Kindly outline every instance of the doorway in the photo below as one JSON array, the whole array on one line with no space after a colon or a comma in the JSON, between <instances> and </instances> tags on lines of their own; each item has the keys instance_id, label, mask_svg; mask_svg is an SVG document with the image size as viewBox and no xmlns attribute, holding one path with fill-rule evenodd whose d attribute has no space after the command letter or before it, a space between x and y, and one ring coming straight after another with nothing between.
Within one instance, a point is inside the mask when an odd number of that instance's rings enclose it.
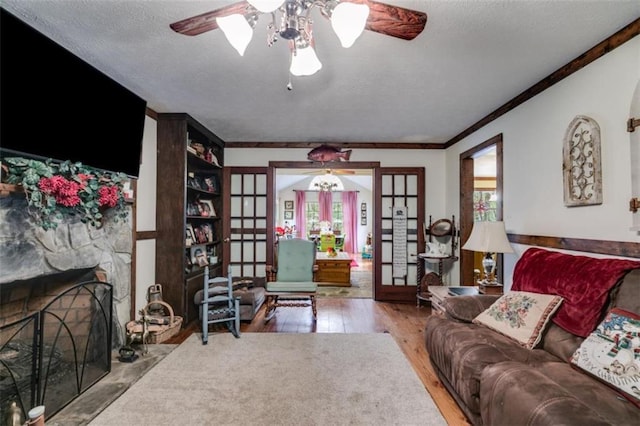
<instances>
[{"instance_id":1,"label":"doorway","mask_svg":"<svg viewBox=\"0 0 640 426\"><path fill-rule=\"evenodd\" d=\"M303 238L317 241L320 250L321 238L331 242L333 248L351 258L349 276L339 282L319 282L318 295L322 297L373 298L373 259L366 254L371 253L371 238L374 223L373 200L373 175L374 169L369 162L363 168L361 163L329 164L319 167L309 167L311 163L303 163L302 167L288 163L282 167L277 163L271 163L274 167L274 213L273 217L276 234L275 238ZM333 187L327 192L331 192L331 221L321 221L319 204L320 188L327 182L337 182L338 187ZM342 195L348 192L358 201L344 201Z\"/></svg>"},{"instance_id":2,"label":"doorway","mask_svg":"<svg viewBox=\"0 0 640 426\"><path fill-rule=\"evenodd\" d=\"M501 133L471 149L460 154L460 246L462 247L469 237L475 221L487 220L492 221L500 221L503 217L503 171L503 138ZM464 285L476 285L476 269L482 270L481 265L482 254L467 250L461 250L460 261L460 282ZM502 281L503 274L501 254L499 254L497 276L498 281Z\"/></svg>"},{"instance_id":3,"label":"doorway","mask_svg":"<svg viewBox=\"0 0 640 426\"><path fill-rule=\"evenodd\" d=\"M417 256L420 247L424 247L424 235L420 227L424 222L424 168L407 167L381 168L379 162L349 162L340 166L345 169L367 169L373 172L372 196L371 206L366 206L367 219L371 226L371 249L373 299L377 301L391 301L414 302L418 286L417 273ZM223 255L223 267L235 276L266 277L265 266L273 264L276 235L276 200L275 169L328 169L326 164L303 162L269 162L269 167L224 167L225 180L223 185L224 217L230 218L224 225L223 240L228 246ZM403 218L395 217L398 211L406 212Z\"/></svg>"}]
</instances>

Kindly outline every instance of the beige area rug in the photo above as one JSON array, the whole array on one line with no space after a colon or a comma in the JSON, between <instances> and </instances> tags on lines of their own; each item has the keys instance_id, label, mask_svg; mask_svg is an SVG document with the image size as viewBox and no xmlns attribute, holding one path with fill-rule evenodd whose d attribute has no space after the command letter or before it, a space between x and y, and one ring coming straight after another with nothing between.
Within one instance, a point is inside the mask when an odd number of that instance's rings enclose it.
<instances>
[{"instance_id":1,"label":"beige area rug","mask_svg":"<svg viewBox=\"0 0 640 426\"><path fill-rule=\"evenodd\" d=\"M319 285L317 291L318 297L329 297L352 298L372 298L372 271L351 271L351 287Z\"/></svg>"},{"instance_id":2,"label":"beige area rug","mask_svg":"<svg viewBox=\"0 0 640 426\"><path fill-rule=\"evenodd\" d=\"M209 345L202 345L198 333L191 336L167 356L92 421L90 426L138 425L404 425L446 425L445 421L412 367L390 334L278 333L244 333L237 340L229 333L209 334Z\"/></svg>"}]
</instances>

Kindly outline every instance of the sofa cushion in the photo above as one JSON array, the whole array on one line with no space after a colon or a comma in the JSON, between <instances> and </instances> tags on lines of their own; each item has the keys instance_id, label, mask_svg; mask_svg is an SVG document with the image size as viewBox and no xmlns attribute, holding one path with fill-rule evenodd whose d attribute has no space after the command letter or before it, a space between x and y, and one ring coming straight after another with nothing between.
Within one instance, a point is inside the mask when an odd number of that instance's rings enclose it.
<instances>
[{"instance_id":1,"label":"sofa cushion","mask_svg":"<svg viewBox=\"0 0 640 426\"><path fill-rule=\"evenodd\" d=\"M443 300L441 304L444 311L447 316L458 321L467 322L472 322L474 318L492 305L499 297L498 295L475 295L471 296L465 296L449 297Z\"/></svg>"},{"instance_id":2,"label":"sofa cushion","mask_svg":"<svg viewBox=\"0 0 640 426\"><path fill-rule=\"evenodd\" d=\"M584 340L571 359L572 364L617 390L640 408L640 383L638 379L640 375L640 316L614 307L594 331Z\"/></svg>"},{"instance_id":3,"label":"sofa cushion","mask_svg":"<svg viewBox=\"0 0 640 426\"><path fill-rule=\"evenodd\" d=\"M629 425L638 424L639 412L635 406L609 389L605 385L574 369L568 363L551 362L538 364L534 368L521 362L502 362L487 367L482 371L480 392L481 396L480 409L483 424L488 425Z\"/></svg>"},{"instance_id":4,"label":"sofa cushion","mask_svg":"<svg viewBox=\"0 0 640 426\"><path fill-rule=\"evenodd\" d=\"M486 326L512 339L519 344L529 349L535 347L541 339L541 335L554 312L558 309L562 301L560 296L526 292L512 291L503 295L488 308L473 319L474 323Z\"/></svg>"},{"instance_id":5,"label":"sofa cushion","mask_svg":"<svg viewBox=\"0 0 640 426\"><path fill-rule=\"evenodd\" d=\"M519 259L514 269L512 290L559 295L564 299L552 321L566 330L581 337L588 336L601 319L603 309L607 303L608 293L621 278L632 269L640 269L640 262L628 260L608 258L604 259L561 253L538 248L528 248Z\"/></svg>"}]
</instances>

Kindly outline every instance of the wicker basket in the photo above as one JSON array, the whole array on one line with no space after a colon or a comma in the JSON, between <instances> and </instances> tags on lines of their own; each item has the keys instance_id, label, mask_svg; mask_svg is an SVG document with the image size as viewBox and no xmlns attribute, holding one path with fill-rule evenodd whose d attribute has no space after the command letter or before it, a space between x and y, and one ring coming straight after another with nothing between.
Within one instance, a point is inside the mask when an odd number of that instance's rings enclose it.
<instances>
[{"instance_id":1,"label":"wicker basket","mask_svg":"<svg viewBox=\"0 0 640 426\"><path fill-rule=\"evenodd\" d=\"M175 316L172 308L168 303L161 301L155 301L147 304L142 310L143 319L137 321L132 321L127 324L127 334L135 337L131 340L136 340L141 341L141 335L143 332L143 322L146 318L147 321L154 318L165 319L168 317L155 317L148 314L148 308L153 304L160 304L168 309L169 315L168 320L168 324L147 324L148 335L146 343L153 344L161 343L176 335L181 329L183 318L179 316Z\"/></svg>"}]
</instances>

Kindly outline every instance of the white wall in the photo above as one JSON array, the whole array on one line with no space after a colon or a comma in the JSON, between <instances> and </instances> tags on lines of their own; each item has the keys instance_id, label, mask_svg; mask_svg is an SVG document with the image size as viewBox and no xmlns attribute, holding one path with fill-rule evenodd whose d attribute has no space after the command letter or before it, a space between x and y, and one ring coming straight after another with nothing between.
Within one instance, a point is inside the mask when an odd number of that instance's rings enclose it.
<instances>
[{"instance_id":1,"label":"white wall","mask_svg":"<svg viewBox=\"0 0 640 426\"><path fill-rule=\"evenodd\" d=\"M447 216L444 201L445 189L445 150L408 150L404 149L390 150L378 150L354 149L349 161L356 162L380 162L382 167L425 167L426 198L425 205L426 216L433 215L434 218L442 218ZM265 148L259 149L225 148L225 166L255 166L266 167L270 161L307 161L307 154L310 149L277 149ZM371 205L367 206L371 213Z\"/></svg>"},{"instance_id":2,"label":"white wall","mask_svg":"<svg viewBox=\"0 0 640 426\"><path fill-rule=\"evenodd\" d=\"M142 161L137 185L136 204L136 223L137 231L156 231L156 171L157 121L147 116L145 122L143 140ZM136 284L135 313L139 312L147 303L146 295L148 287L156 283L155 274L155 240L141 240L136 242L136 263L135 280Z\"/></svg>"},{"instance_id":3,"label":"white wall","mask_svg":"<svg viewBox=\"0 0 640 426\"><path fill-rule=\"evenodd\" d=\"M633 94L639 78L640 37L636 37L484 127L447 150L446 155L446 210L456 215L459 211L459 154L498 134L503 133L504 219L507 232L517 234L637 242L640 232L630 230L633 219L628 204L631 193L631 177L629 135L626 130ZM565 208L563 196L562 151L564 134L571 120L578 115L585 115L594 119L600 125L603 192L603 205ZM514 245L515 255L505 255L505 286L510 287L513 267L518 257L527 247Z\"/></svg>"}]
</instances>

